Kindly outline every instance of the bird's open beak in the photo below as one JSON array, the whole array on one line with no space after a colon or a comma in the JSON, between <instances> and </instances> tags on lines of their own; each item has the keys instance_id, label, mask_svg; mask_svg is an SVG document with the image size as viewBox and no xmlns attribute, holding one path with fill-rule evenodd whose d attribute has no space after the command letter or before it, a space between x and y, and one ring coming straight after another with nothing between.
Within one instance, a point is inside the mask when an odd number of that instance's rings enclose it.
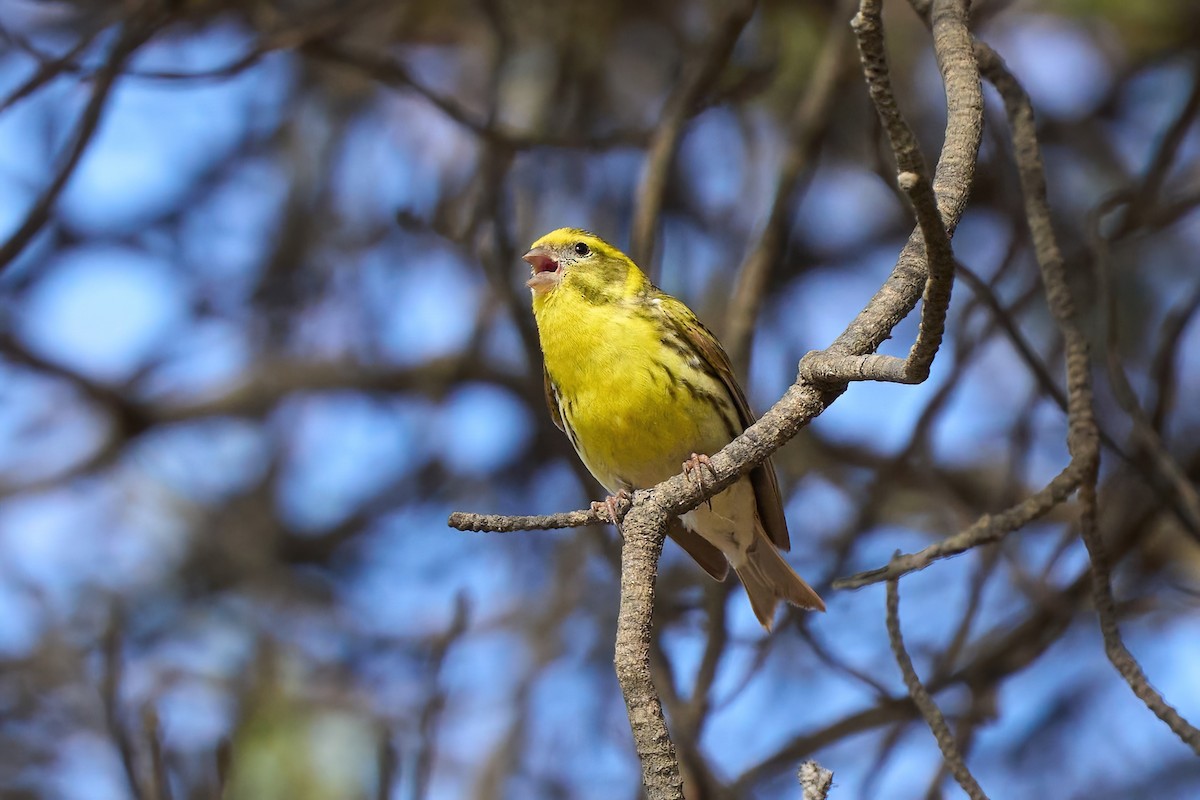
<instances>
[{"instance_id":1,"label":"bird's open beak","mask_svg":"<svg viewBox=\"0 0 1200 800\"><path fill-rule=\"evenodd\" d=\"M534 292L540 294L550 291L561 281L562 275L561 264L548 249L537 247L524 254L523 259L531 265L532 275L527 284Z\"/></svg>"}]
</instances>

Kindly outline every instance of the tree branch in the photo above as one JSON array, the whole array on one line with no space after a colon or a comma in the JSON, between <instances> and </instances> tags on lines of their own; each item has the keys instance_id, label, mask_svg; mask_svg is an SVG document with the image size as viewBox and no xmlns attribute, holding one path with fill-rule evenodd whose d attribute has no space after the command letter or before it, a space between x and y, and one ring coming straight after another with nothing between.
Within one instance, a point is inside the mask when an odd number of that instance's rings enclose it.
<instances>
[{"instance_id":1,"label":"tree branch","mask_svg":"<svg viewBox=\"0 0 1200 800\"><path fill-rule=\"evenodd\" d=\"M1139 699L1196 753L1200 756L1200 731L1190 724L1150 685L1142 669L1121 640L1104 546L1096 525L1097 505L1096 486L1100 457L1099 436L1094 416L1088 344L1074 317L1073 302L1051 222L1042 163L1031 101L997 53L984 43L976 43L976 52L982 70L1001 95L1009 118L1028 220L1050 307L1067 345L1068 423L1068 445L1074 462L1078 463L1083 474L1079 497L1081 508L1080 532L1092 563L1092 593L1108 657Z\"/></svg>"},{"instance_id":2,"label":"tree branch","mask_svg":"<svg viewBox=\"0 0 1200 800\"><path fill-rule=\"evenodd\" d=\"M934 562L963 553L978 546L995 542L1045 515L1062 503L1078 488L1083 478L1083 471L1079 464L1071 463L1042 489L1011 508L994 515L984 515L970 527L912 554L897 554L885 566L834 580L833 587L839 589L855 589L880 582L894 580L908 573L924 569Z\"/></svg>"},{"instance_id":3,"label":"tree branch","mask_svg":"<svg viewBox=\"0 0 1200 800\"><path fill-rule=\"evenodd\" d=\"M947 723L929 692L920 681L903 641L899 618L899 602L898 581L894 579L887 582L886 620L889 639L894 656L902 673L905 685L915 704L933 733L946 764L959 784L972 800L987 800L987 796L968 769Z\"/></svg>"},{"instance_id":4,"label":"tree branch","mask_svg":"<svg viewBox=\"0 0 1200 800\"><path fill-rule=\"evenodd\" d=\"M664 543L667 517L648 505L632 511L622 525L624 540L621 553L621 602L618 616L614 660L617 677L622 690L642 770L643 784L650 800L683 800L682 782L679 765L651 674L649 653L652 634L652 620L658 560Z\"/></svg>"},{"instance_id":5,"label":"tree branch","mask_svg":"<svg viewBox=\"0 0 1200 800\"><path fill-rule=\"evenodd\" d=\"M845 383L812 382L802 374L775 405L736 439L710 458L710 478L701 484L679 474L651 488L637 491L623 523L626 538L622 553L622 593L618 640L618 669L650 797L673 797L678 778L678 766L650 675L648 658L650 629L647 602L653 602L655 571L644 559L661 551L661 541L668 519L697 507L705 498L725 489L797 434L845 390ZM982 103L962 0L956 0L943 15L934 41L950 101L946 136L933 189L939 206L938 224L944 227L946 243L961 215L970 186L982 128ZM889 280L828 350L835 355L852 357L871 353L913 309L929 282L921 228L911 236ZM470 525L473 530L512 531L531 521L551 527L595 521L585 511L548 517L453 516L456 527ZM938 313L929 312L929 337L940 338ZM917 180L911 187L916 196L928 200ZM868 9L878 8L878 0L862 0ZM633 581L628 571L633 569L643 585ZM935 296L931 305L942 302ZM936 242L936 230L929 235Z\"/></svg>"},{"instance_id":6,"label":"tree branch","mask_svg":"<svg viewBox=\"0 0 1200 800\"><path fill-rule=\"evenodd\" d=\"M802 800L826 800L832 785L834 775L832 771L822 767L815 761L810 760L803 763L798 772L798 777L802 790Z\"/></svg>"},{"instance_id":7,"label":"tree branch","mask_svg":"<svg viewBox=\"0 0 1200 800\"><path fill-rule=\"evenodd\" d=\"M949 242L967 200L982 130L982 98L978 72L972 53L965 0L941 0L935 5L934 46L945 84L948 107L948 124L937 179L931 187L916 138L900 113L892 89L883 39L881 0L863 0L853 23L870 95L890 140L898 172L897 183L909 198L918 223L891 277L875 299L892 294L894 312L905 317L915 306L919 295L924 299L918 336L905 360L874 352L882 341L875 330L866 342L850 342L841 337L828 350L809 352L801 362L800 373L806 379L822 385L843 385L849 381L874 380L912 384L924 381L941 342L953 279L954 259Z\"/></svg>"}]
</instances>

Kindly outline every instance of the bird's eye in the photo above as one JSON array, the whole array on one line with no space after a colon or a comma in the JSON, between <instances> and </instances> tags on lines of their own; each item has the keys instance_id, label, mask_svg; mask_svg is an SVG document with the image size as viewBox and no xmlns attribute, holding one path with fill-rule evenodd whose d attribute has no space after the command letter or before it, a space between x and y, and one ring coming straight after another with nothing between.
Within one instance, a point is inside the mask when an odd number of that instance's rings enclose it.
<instances>
[{"instance_id":1,"label":"bird's eye","mask_svg":"<svg viewBox=\"0 0 1200 800\"><path fill-rule=\"evenodd\" d=\"M586 243L582 242L577 242L574 246L574 250L577 255L582 256L587 256L591 252L589 247Z\"/></svg>"}]
</instances>

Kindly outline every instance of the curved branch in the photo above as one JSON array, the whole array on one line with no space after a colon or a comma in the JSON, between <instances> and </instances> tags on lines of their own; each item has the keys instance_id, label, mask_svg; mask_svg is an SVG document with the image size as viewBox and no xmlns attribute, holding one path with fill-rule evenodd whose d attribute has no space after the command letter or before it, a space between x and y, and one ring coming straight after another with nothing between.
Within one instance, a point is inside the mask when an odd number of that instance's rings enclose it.
<instances>
[{"instance_id":1,"label":"curved branch","mask_svg":"<svg viewBox=\"0 0 1200 800\"><path fill-rule=\"evenodd\" d=\"M894 656L901 670L906 688L933 733L946 764L959 784L972 800L987 800L987 796L968 769L947 723L929 692L921 682L904 644L899 619L899 604L898 581L893 579L887 582L886 611L886 622L889 639Z\"/></svg>"},{"instance_id":2,"label":"curved branch","mask_svg":"<svg viewBox=\"0 0 1200 800\"><path fill-rule=\"evenodd\" d=\"M1188 722L1151 686L1140 666L1121 640L1104 544L1096 525L1097 505L1096 486L1100 457L1099 435L1094 415L1088 343L1075 319L1072 297L1051 222L1044 175L1032 105L1027 94L1007 68L1000 56L986 44L976 43L976 52L982 70L1001 95L1009 119L1029 225L1051 309L1067 344L1068 444L1073 462L1078 463L1084 476L1080 489L1081 534L1092 564L1092 593L1108 658L1136 696L1199 756L1200 731Z\"/></svg>"},{"instance_id":3,"label":"curved branch","mask_svg":"<svg viewBox=\"0 0 1200 800\"><path fill-rule=\"evenodd\" d=\"M895 580L909 573L922 570L937 561L958 555L979 546L999 541L1007 535L1044 516L1067 499L1080 487L1084 475L1079 463L1071 463L1041 490L1014 506L998 514L983 516L968 528L912 554L897 554L885 566L835 580L832 585L838 589L855 589L880 582Z\"/></svg>"},{"instance_id":4,"label":"curved branch","mask_svg":"<svg viewBox=\"0 0 1200 800\"><path fill-rule=\"evenodd\" d=\"M854 24L871 98L887 132L898 169L898 183L912 204L919 225L910 238L891 277L896 278L910 266L915 271L905 279L905 295L895 298L904 303L895 309L906 315L916 306L918 286L924 299L918 336L905 359L874 353L882 339L864 349L845 352L838 341L825 351L808 353L801 363L801 373L817 383L836 384L861 380L877 380L910 384L924 382L941 342L953 282L954 260L950 239L965 206L982 132L982 95L978 71L972 52L965 0L939 0L934 9L934 47L945 85L948 105L948 124L937 176L943 179L931 186L916 138L900 113L892 91L883 40L880 0L863 0ZM961 181L946 180L945 175L964 171ZM912 264L905 265L906 254L911 254Z\"/></svg>"}]
</instances>

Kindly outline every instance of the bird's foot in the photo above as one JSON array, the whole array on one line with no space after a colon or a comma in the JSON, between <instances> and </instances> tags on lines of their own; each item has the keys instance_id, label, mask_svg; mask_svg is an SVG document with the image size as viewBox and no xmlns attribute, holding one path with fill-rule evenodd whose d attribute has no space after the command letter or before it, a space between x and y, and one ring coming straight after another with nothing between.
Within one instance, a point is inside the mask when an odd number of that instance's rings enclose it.
<instances>
[{"instance_id":1,"label":"bird's foot","mask_svg":"<svg viewBox=\"0 0 1200 800\"><path fill-rule=\"evenodd\" d=\"M619 504L628 501L632 498L627 490L622 489L614 495L610 495L603 501L595 501L591 503L591 511L600 516L607 516L620 533L623 515L619 510Z\"/></svg>"},{"instance_id":2,"label":"bird's foot","mask_svg":"<svg viewBox=\"0 0 1200 800\"><path fill-rule=\"evenodd\" d=\"M711 512L712 508L711 498L707 493L703 474L706 469L714 481L717 477L708 455L692 453L690 458L682 464L682 470L687 479L694 481L701 492L703 500Z\"/></svg>"}]
</instances>

